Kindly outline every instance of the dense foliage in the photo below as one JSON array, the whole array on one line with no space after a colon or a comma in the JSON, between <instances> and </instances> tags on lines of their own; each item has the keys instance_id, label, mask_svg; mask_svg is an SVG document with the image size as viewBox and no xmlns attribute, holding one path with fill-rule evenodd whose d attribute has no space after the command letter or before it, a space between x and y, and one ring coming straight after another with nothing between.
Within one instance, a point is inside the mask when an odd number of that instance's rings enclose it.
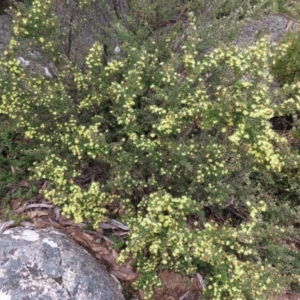
<instances>
[{"instance_id":1,"label":"dense foliage","mask_svg":"<svg viewBox=\"0 0 300 300\"><path fill-rule=\"evenodd\" d=\"M300 31L295 33L291 33L286 37L286 41L288 45L287 51L282 57L277 60L275 66L274 64L273 70L274 74L280 83L281 85L295 83L299 82L300 78Z\"/></svg>"},{"instance_id":2,"label":"dense foliage","mask_svg":"<svg viewBox=\"0 0 300 300\"><path fill-rule=\"evenodd\" d=\"M270 71L273 65L291 52L287 43L275 46L262 39L253 45L234 46L230 42L238 33L239 28L247 18L275 8L275 1L190 1L115 1L112 14L102 1L68 1L34 0L31 5L18 3L12 12L15 16L14 37L0 64L1 116L9 126L0 132L1 143L5 148L6 171L14 162L27 169L32 179L49 179L50 185L44 195L77 221L88 220L97 228L99 223L112 215L110 204L118 207L116 218L132 227L119 258L120 264L131 255L140 275L135 285L143 289L145 298L152 298L152 285L160 285L157 270L168 269L187 275L202 274L208 284L203 296L209 299L269 299L287 287L299 288L299 275L300 256L296 246L299 239L299 172L298 125L296 121L289 132L274 131L269 119L275 116L294 115L300 110L299 83L294 79L289 85L277 86ZM107 21L95 35L91 49L76 49L76 35L88 25L84 22L106 14ZM22 66L16 57L40 51L49 67L50 60L54 62L58 73L50 77L41 72Z\"/></svg>"}]
</instances>

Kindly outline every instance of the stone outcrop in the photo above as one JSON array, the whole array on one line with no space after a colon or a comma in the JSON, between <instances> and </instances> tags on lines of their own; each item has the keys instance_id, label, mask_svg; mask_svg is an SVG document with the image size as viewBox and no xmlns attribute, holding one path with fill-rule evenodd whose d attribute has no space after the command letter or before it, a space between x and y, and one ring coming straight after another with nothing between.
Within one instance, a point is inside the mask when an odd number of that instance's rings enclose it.
<instances>
[{"instance_id":1,"label":"stone outcrop","mask_svg":"<svg viewBox=\"0 0 300 300\"><path fill-rule=\"evenodd\" d=\"M243 27L239 36L236 41L238 43L243 43L250 44L255 42L260 37L266 35L269 41L273 43L278 43L284 36L288 31L295 31L299 30L299 23L286 17L282 15L276 15L270 14L272 15L266 15L259 19L247 21Z\"/></svg>"},{"instance_id":2,"label":"stone outcrop","mask_svg":"<svg viewBox=\"0 0 300 300\"><path fill-rule=\"evenodd\" d=\"M8 15L0 15L0 57L6 49L8 49L9 44L11 37L12 34L13 20L12 16Z\"/></svg>"},{"instance_id":3,"label":"stone outcrop","mask_svg":"<svg viewBox=\"0 0 300 300\"><path fill-rule=\"evenodd\" d=\"M119 285L115 279L85 250L77 245L63 233L53 228L41 229L28 229L21 227L17 227L6 230L0 235L0 300L21 300L19 299L50 300L123 300Z\"/></svg>"}]
</instances>

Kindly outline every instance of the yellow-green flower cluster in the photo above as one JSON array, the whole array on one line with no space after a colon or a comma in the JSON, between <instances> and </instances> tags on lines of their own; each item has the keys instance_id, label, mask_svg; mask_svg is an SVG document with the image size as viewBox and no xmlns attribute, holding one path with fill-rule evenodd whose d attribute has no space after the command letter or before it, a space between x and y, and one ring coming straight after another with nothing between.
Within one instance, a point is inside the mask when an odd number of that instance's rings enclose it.
<instances>
[{"instance_id":1,"label":"yellow-green flower cluster","mask_svg":"<svg viewBox=\"0 0 300 300\"><path fill-rule=\"evenodd\" d=\"M113 199L111 195L101 192L98 183L94 182L90 185L87 191L85 191L71 180L67 180L69 174L74 177L79 175L74 171L70 172L67 161L63 161L52 153L46 160L45 159L42 165L36 165L34 170L37 176L47 176L47 177L55 187L55 188L45 192L45 196L53 201L57 205L63 205L63 213L67 216L73 216L76 222L80 223L84 220L96 220L95 224L105 221L107 219L104 205L109 204ZM90 210L86 208L93 208Z\"/></svg>"},{"instance_id":2,"label":"yellow-green flower cluster","mask_svg":"<svg viewBox=\"0 0 300 300\"><path fill-rule=\"evenodd\" d=\"M40 46L42 50L53 52L54 42L50 40L50 36L57 30L57 17L53 12L54 6L54 2L50 0L36 0L32 2L29 12L26 10L26 6L20 6L20 10L15 13L14 26L13 30L14 34L17 39L24 37L29 37L33 39L36 44ZM19 45L17 44L11 44L11 48L13 49Z\"/></svg>"},{"instance_id":3,"label":"yellow-green flower cluster","mask_svg":"<svg viewBox=\"0 0 300 300\"><path fill-rule=\"evenodd\" d=\"M162 191L151 195L140 203L138 217L131 220L132 228L129 241L126 248L119 257L119 261L124 261L130 252L135 257L138 269L142 275L136 284L137 288L145 285L144 276L148 277L158 269L167 267L181 273L183 267L186 274L192 274L196 272L196 264L205 262L218 270L216 277L206 279L212 280L208 286L208 292L213 295L214 299L246 299L247 295L254 295L259 298L267 291L274 291L273 279L269 278L269 272L273 272L272 268L265 268L261 263L250 264L248 260L241 260L236 256L226 252L225 248L230 249L245 258L257 254L253 247L253 235L260 214L266 210L266 204L261 200L256 206L247 201L250 212L250 220L246 223L234 228L227 224L220 229L216 223L206 222L202 231L183 227L183 222L191 209L197 208L196 203L186 197L176 198ZM145 300L152 297L151 285L147 280ZM143 255L145 248L149 250L150 256L146 263ZM276 291L279 291L279 286L275 286ZM142 213L146 207L147 213Z\"/></svg>"}]
</instances>

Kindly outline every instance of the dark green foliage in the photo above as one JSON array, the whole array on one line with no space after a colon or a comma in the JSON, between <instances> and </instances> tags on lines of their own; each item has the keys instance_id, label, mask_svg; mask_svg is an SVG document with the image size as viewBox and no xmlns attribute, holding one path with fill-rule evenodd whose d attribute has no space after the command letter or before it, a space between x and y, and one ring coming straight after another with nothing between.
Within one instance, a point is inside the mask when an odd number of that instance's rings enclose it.
<instances>
[{"instance_id":1,"label":"dark green foliage","mask_svg":"<svg viewBox=\"0 0 300 300\"><path fill-rule=\"evenodd\" d=\"M24 137L17 129L13 127L8 119L4 115L0 115L0 120L1 124L0 129L0 207L4 208L12 198L18 198L19 200L31 198L36 187L30 185L30 181L28 179L29 174L28 169L33 163L43 156L39 151L34 151L32 143L26 139ZM19 182L24 179L27 180L29 187L19 185Z\"/></svg>"},{"instance_id":2,"label":"dark green foliage","mask_svg":"<svg viewBox=\"0 0 300 300\"><path fill-rule=\"evenodd\" d=\"M289 44L287 51L284 56L277 60L275 66L274 64L273 71L274 75L278 80L281 85L295 83L300 80L300 32L296 32L288 34L284 41Z\"/></svg>"},{"instance_id":3,"label":"dark green foliage","mask_svg":"<svg viewBox=\"0 0 300 300\"><path fill-rule=\"evenodd\" d=\"M5 12L8 7L9 7L10 3L9 2L11 1L7 0L2 0L0 4L0 14L6 13Z\"/></svg>"}]
</instances>

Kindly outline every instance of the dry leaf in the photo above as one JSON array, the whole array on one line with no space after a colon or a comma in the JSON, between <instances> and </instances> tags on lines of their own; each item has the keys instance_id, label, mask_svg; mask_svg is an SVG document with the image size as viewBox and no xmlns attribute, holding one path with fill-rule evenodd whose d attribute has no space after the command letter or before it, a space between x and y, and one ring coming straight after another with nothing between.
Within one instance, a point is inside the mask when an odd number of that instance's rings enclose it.
<instances>
[{"instance_id":1,"label":"dry leaf","mask_svg":"<svg viewBox=\"0 0 300 300\"><path fill-rule=\"evenodd\" d=\"M19 186L28 188L29 187L29 183L27 181L23 180L19 181L18 184Z\"/></svg>"},{"instance_id":2,"label":"dry leaf","mask_svg":"<svg viewBox=\"0 0 300 300\"><path fill-rule=\"evenodd\" d=\"M15 169L12 165L11 167L10 165L12 173L15 174Z\"/></svg>"},{"instance_id":3,"label":"dry leaf","mask_svg":"<svg viewBox=\"0 0 300 300\"><path fill-rule=\"evenodd\" d=\"M128 266L129 267L122 267L122 266L112 270L111 273L119 279L122 280L131 281L137 278L138 274L137 272L133 271L133 268Z\"/></svg>"},{"instance_id":4,"label":"dry leaf","mask_svg":"<svg viewBox=\"0 0 300 300\"><path fill-rule=\"evenodd\" d=\"M115 236L123 236L128 234L128 232L121 232L117 231L119 232L113 232L112 235Z\"/></svg>"},{"instance_id":5,"label":"dry leaf","mask_svg":"<svg viewBox=\"0 0 300 300\"><path fill-rule=\"evenodd\" d=\"M33 208L53 208L53 205L52 204L48 205L50 204L36 203L34 204L30 204L26 205L25 209L24 210L30 209Z\"/></svg>"},{"instance_id":6,"label":"dry leaf","mask_svg":"<svg viewBox=\"0 0 300 300\"><path fill-rule=\"evenodd\" d=\"M96 232L100 234L103 234L103 229L99 227Z\"/></svg>"},{"instance_id":7,"label":"dry leaf","mask_svg":"<svg viewBox=\"0 0 300 300\"><path fill-rule=\"evenodd\" d=\"M127 231L131 230L130 229L130 227L125 225L120 222L113 219L109 219L107 222L103 222L99 223L99 226L103 229L121 229Z\"/></svg>"},{"instance_id":8,"label":"dry leaf","mask_svg":"<svg viewBox=\"0 0 300 300\"><path fill-rule=\"evenodd\" d=\"M75 226L81 228L86 226L86 224L84 223L75 223L75 221L67 218L65 216L61 216L58 221L61 226Z\"/></svg>"},{"instance_id":9,"label":"dry leaf","mask_svg":"<svg viewBox=\"0 0 300 300\"><path fill-rule=\"evenodd\" d=\"M197 278L198 279L202 289L204 289L206 286L205 281L204 281L202 276L198 273L196 274Z\"/></svg>"},{"instance_id":10,"label":"dry leaf","mask_svg":"<svg viewBox=\"0 0 300 300\"><path fill-rule=\"evenodd\" d=\"M48 185L48 181L45 181L42 186L41 189L44 190L46 189Z\"/></svg>"},{"instance_id":11,"label":"dry leaf","mask_svg":"<svg viewBox=\"0 0 300 300\"><path fill-rule=\"evenodd\" d=\"M99 252L103 251L104 247L98 244L93 244L95 243L91 244L91 249L95 252Z\"/></svg>"},{"instance_id":12,"label":"dry leaf","mask_svg":"<svg viewBox=\"0 0 300 300\"><path fill-rule=\"evenodd\" d=\"M116 229L117 228L122 229L122 230L129 231L130 229L130 227L126 225L125 225L118 221L113 219L110 219L108 222L112 225L114 225Z\"/></svg>"},{"instance_id":13,"label":"dry leaf","mask_svg":"<svg viewBox=\"0 0 300 300\"><path fill-rule=\"evenodd\" d=\"M11 221L7 221L1 224L0 227L0 234L2 233L7 229L15 224L15 221L13 220L9 220Z\"/></svg>"},{"instance_id":14,"label":"dry leaf","mask_svg":"<svg viewBox=\"0 0 300 300\"><path fill-rule=\"evenodd\" d=\"M118 214L119 210L119 208L117 208L113 210L114 215L115 214Z\"/></svg>"},{"instance_id":15,"label":"dry leaf","mask_svg":"<svg viewBox=\"0 0 300 300\"><path fill-rule=\"evenodd\" d=\"M114 229L115 227L114 226L109 224L110 223L101 222L103 223L99 223L99 227L101 227L103 229Z\"/></svg>"},{"instance_id":16,"label":"dry leaf","mask_svg":"<svg viewBox=\"0 0 300 300\"><path fill-rule=\"evenodd\" d=\"M72 236L77 242L81 243L86 246L88 245L88 243L86 239L86 238L79 233L73 233Z\"/></svg>"},{"instance_id":17,"label":"dry leaf","mask_svg":"<svg viewBox=\"0 0 300 300\"><path fill-rule=\"evenodd\" d=\"M15 214L22 214L24 211L27 205L28 204L24 204L23 206L15 210L14 211Z\"/></svg>"},{"instance_id":18,"label":"dry leaf","mask_svg":"<svg viewBox=\"0 0 300 300\"><path fill-rule=\"evenodd\" d=\"M58 223L61 216L60 209L57 207L55 207L54 210L55 219Z\"/></svg>"},{"instance_id":19,"label":"dry leaf","mask_svg":"<svg viewBox=\"0 0 300 300\"><path fill-rule=\"evenodd\" d=\"M110 244L113 245L116 243L111 240L111 239L104 235L101 235L102 240L103 239Z\"/></svg>"},{"instance_id":20,"label":"dry leaf","mask_svg":"<svg viewBox=\"0 0 300 300\"><path fill-rule=\"evenodd\" d=\"M81 234L86 237L89 241L93 241L94 239L92 236L84 232Z\"/></svg>"},{"instance_id":21,"label":"dry leaf","mask_svg":"<svg viewBox=\"0 0 300 300\"><path fill-rule=\"evenodd\" d=\"M116 260L118 258L118 254L116 250L113 250L112 249L111 254Z\"/></svg>"},{"instance_id":22,"label":"dry leaf","mask_svg":"<svg viewBox=\"0 0 300 300\"><path fill-rule=\"evenodd\" d=\"M102 260L102 254L99 252L95 252L94 254L97 259Z\"/></svg>"},{"instance_id":23,"label":"dry leaf","mask_svg":"<svg viewBox=\"0 0 300 300\"><path fill-rule=\"evenodd\" d=\"M187 292L179 298L179 300L183 300L184 299L188 296L189 292L190 291Z\"/></svg>"},{"instance_id":24,"label":"dry leaf","mask_svg":"<svg viewBox=\"0 0 300 300\"><path fill-rule=\"evenodd\" d=\"M101 257L105 262L111 266L115 266L116 264L116 260L108 251L107 253L103 253L101 256Z\"/></svg>"},{"instance_id":25,"label":"dry leaf","mask_svg":"<svg viewBox=\"0 0 300 300\"><path fill-rule=\"evenodd\" d=\"M59 224L63 225L61 226L66 226L75 225L75 221L73 220L67 219L66 217L62 216L59 218L59 222L58 220Z\"/></svg>"},{"instance_id":26,"label":"dry leaf","mask_svg":"<svg viewBox=\"0 0 300 300\"><path fill-rule=\"evenodd\" d=\"M39 218L35 218L34 221L34 225L35 223L36 227L43 228L50 227L54 227L60 229L62 229L62 225L61 227L58 223L53 223L42 220L44 219Z\"/></svg>"},{"instance_id":27,"label":"dry leaf","mask_svg":"<svg viewBox=\"0 0 300 300\"><path fill-rule=\"evenodd\" d=\"M33 228L37 226L33 223L25 221L22 221L20 225L26 228Z\"/></svg>"},{"instance_id":28,"label":"dry leaf","mask_svg":"<svg viewBox=\"0 0 300 300\"><path fill-rule=\"evenodd\" d=\"M14 211L15 211L20 208L20 206L22 202L23 201L21 201L18 199L13 199L9 202L11 202L11 206L13 210Z\"/></svg>"},{"instance_id":29,"label":"dry leaf","mask_svg":"<svg viewBox=\"0 0 300 300\"><path fill-rule=\"evenodd\" d=\"M36 217L40 217L42 216L49 215L49 212L44 210L34 210L36 211L32 211L26 212L26 214L27 216L32 219Z\"/></svg>"},{"instance_id":30,"label":"dry leaf","mask_svg":"<svg viewBox=\"0 0 300 300\"><path fill-rule=\"evenodd\" d=\"M164 287L160 288L154 288L155 294L155 299L162 299L165 295L174 297L176 299L181 299L185 300L192 299L200 299L201 290L199 286L198 280L195 278L192 279L186 276L181 276L181 275L169 270L162 270L158 274Z\"/></svg>"},{"instance_id":31,"label":"dry leaf","mask_svg":"<svg viewBox=\"0 0 300 300\"><path fill-rule=\"evenodd\" d=\"M101 238L108 242L108 243L113 244L115 243L111 240L111 239L104 235L96 231L86 230L85 231L85 232L89 232L88 233L96 235Z\"/></svg>"}]
</instances>

